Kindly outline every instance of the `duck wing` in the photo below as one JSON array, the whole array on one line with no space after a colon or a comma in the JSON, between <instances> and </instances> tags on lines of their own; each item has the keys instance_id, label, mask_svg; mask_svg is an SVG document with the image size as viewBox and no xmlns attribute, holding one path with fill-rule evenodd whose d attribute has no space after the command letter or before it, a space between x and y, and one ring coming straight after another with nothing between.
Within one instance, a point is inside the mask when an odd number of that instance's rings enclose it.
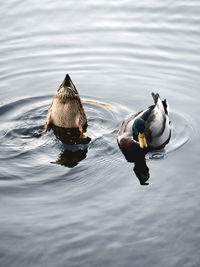
<instances>
[{"instance_id":1,"label":"duck wing","mask_svg":"<svg viewBox=\"0 0 200 267\"><path fill-rule=\"evenodd\" d=\"M154 148L158 148L165 144L169 139L170 137L171 129L170 131L169 120L167 113L166 115L165 109L163 103L160 98L159 94L156 94L152 93L152 96L154 100L155 104L156 105L151 107L151 112L147 115L149 115L146 121L146 131L146 135L148 143Z\"/></svg>"},{"instance_id":2,"label":"duck wing","mask_svg":"<svg viewBox=\"0 0 200 267\"><path fill-rule=\"evenodd\" d=\"M137 113L138 114L129 114L125 119L123 122L121 127L118 133L118 141L119 141L123 138L133 138L133 131L132 127L135 120L139 118L145 120L143 121L147 121L149 117L154 106L150 106L150 107Z\"/></svg>"},{"instance_id":3,"label":"duck wing","mask_svg":"<svg viewBox=\"0 0 200 267\"><path fill-rule=\"evenodd\" d=\"M119 131L118 132L117 137L119 143L122 140L120 139L127 138L132 139L133 136L132 127L134 120L137 115L135 114L131 114L127 116L123 122L121 127Z\"/></svg>"}]
</instances>

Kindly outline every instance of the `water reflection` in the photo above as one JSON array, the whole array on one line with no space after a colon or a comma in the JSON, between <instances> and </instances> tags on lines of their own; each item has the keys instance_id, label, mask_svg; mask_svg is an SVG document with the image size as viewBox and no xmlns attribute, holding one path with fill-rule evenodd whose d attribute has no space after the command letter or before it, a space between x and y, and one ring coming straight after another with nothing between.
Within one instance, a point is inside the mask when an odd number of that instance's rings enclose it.
<instances>
[{"instance_id":1,"label":"water reflection","mask_svg":"<svg viewBox=\"0 0 200 267\"><path fill-rule=\"evenodd\" d=\"M166 153L165 149L158 150L154 150L146 149L142 154L141 149L139 152L136 150L134 151L130 149L123 149L119 147L127 161L134 164L133 170L139 181L141 185L149 185L148 181L150 177L150 174L149 169L146 163L146 159L157 160L163 159L163 158L167 157L167 153ZM136 152L137 152L139 153L135 153Z\"/></svg>"},{"instance_id":2,"label":"water reflection","mask_svg":"<svg viewBox=\"0 0 200 267\"><path fill-rule=\"evenodd\" d=\"M147 181L150 177L149 169L146 163L145 155L149 152L150 149L149 148L145 148L142 150L137 146L133 145L133 143L131 139L122 139L120 145L118 142L119 147L127 161L133 163L134 163L133 172L134 170L135 174L139 180L140 184L143 185L148 185Z\"/></svg>"},{"instance_id":3,"label":"water reflection","mask_svg":"<svg viewBox=\"0 0 200 267\"><path fill-rule=\"evenodd\" d=\"M87 148L83 149L79 149L75 151L69 150L67 149L62 152L59 156L58 160L54 162L50 162L53 164L57 164L70 168L72 168L79 164L78 163L86 158L88 150Z\"/></svg>"},{"instance_id":4,"label":"water reflection","mask_svg":"<svg viewBox=\"0 0 200 267\"><path fill-rule=\"evenodd\" d=\"M146 185L150 184L146 181L149 179L150 175L148 166L146 164L145 156L144 158L140 158L139 160L135 162L135 166L134 166L133 170L135 173L135 174L139 180L141 185Z\"/></svg>"},{"instance_id":5,"label":"water reflection","mask_svg":"<svg viewBox=\"0 0 200 267\"><path fill-rule=\"evenodd\" d=\"M87 155L88 149L86 146L82 147L82 145L84 145L88 144L91 140L90 136L89 138L85 133L82 136L77 128L73 128L67 129L55 126L53 126L52 129L55 135L63 144L67 145L67 149L61 152L57 161L50 163L57 164L71 168L75 167L79 162L85 159ZM86 132L86 127L87 126L83 127L83 131Z\"/></svg>"}]
</instances>

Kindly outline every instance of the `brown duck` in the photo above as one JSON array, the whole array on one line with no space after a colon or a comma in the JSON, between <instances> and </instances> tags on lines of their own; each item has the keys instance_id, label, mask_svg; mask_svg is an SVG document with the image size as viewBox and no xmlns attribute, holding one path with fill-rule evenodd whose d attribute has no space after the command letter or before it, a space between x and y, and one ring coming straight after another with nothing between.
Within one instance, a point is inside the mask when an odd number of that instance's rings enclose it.
<instances>
[{"instance_id":1,"label":"brown duck","mask_svg":"<svg viewBox=\"0 0 200 267\"><path fill-rule=\"evenodd\" d=\"M77 90L72 81L69 75L67 74L63 82L60 86L53 98L52 102L47 114L46 121L46 126L44 132L45 134L51 126L53 126L65 128L78 128L81 134L83 133L83 127L87 127L87 120L80 97Z\"/></svg>"}]
</instances>

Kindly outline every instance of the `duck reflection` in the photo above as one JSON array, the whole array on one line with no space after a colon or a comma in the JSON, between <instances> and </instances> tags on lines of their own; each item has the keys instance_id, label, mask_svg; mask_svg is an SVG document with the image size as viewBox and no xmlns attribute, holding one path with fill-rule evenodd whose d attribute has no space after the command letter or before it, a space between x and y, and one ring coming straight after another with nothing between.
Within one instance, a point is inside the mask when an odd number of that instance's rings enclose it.
<instances>
[{"instance_id":1,"label":"duck reflection","mask_svg":"<svg viewBox=\"0 0 200 267\"><path fill-rule=\"evenodd\" d=\"M137 151L137 153L133 153L133 149L130 141L127 146L127 141L126 139L126 144L123 144L122 148L118 142L118 144L124 156L128 162L134 163L133 171L134 171L141 185L148 185L149 183L147 182L150 177L149 169L147 165L146 164L145 153L149 153L148 152L147 148L144 153L140 153L140 151ZM122 146L122 143L121 144Z\"/></svg>"},{"instance_id":2,"label":"duck reflection","mask_svg":"<svg viewBox=\"0 0 200 267\"><path fill-rule=\"evenodd\" d=\"M70 128L66 129L61 127L53 126L52 128L54 133L58 140L60 140L63 144L67 145L67 149L66 149L60 153L58 160L54 162L51 163L56 164L57 164L71 168L75 167L81 161L85 159L87 155L88 149L85 145L87 145L91 140L91 138L85 135L80 133L80 131L76 128ZM84 129L85 133L86 129Z\"/></svg>"},{"instance_id":3,"label":"duck reflection","mask_svg":"<svg viewBox=\"0 0 200 267\"><path fill-rule=\"evenodd\" d=\"M58 160L54 162L52 162L50 163L57 164L70 168L72 168L78 165L78 163L86 158L88 149L86 148L84 149L79 149L75 151L67 150L67 149L62 152L59 156Z\"/></svg>"},{"instance_id":4,"label":"duck reflection","mask_svg":"<svg viewBox=\"0 0 200 267\"><path fill-rule=\"evenodd\" d=\"M139 180L141 185L146 185L150 184L146 181L149 179L150 175L148 166L146 165L146 161L144 157L143 159L141 159L135 162L135 166L134 166L133 170L135 173L135 174Z\"/></svg>"}]
</instances>

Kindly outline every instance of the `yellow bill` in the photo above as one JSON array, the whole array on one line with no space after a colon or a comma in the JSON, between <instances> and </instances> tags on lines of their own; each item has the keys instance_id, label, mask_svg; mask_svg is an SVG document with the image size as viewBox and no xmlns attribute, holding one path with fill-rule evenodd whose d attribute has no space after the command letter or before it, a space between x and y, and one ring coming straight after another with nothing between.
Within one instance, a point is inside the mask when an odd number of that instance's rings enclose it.
<instances>
[{"instance_id":1,"label":"yellow bill","mask_svg":"<svg viewBox=\"0 0 200 267\"><path fill-rule=\"evenodd\" d=\"M138 139L140 147L141 148L147 147L148 146L147 143L145 136L145 134L143 133L139 133L138 135Z\"/></svg>"}]
</instances>

